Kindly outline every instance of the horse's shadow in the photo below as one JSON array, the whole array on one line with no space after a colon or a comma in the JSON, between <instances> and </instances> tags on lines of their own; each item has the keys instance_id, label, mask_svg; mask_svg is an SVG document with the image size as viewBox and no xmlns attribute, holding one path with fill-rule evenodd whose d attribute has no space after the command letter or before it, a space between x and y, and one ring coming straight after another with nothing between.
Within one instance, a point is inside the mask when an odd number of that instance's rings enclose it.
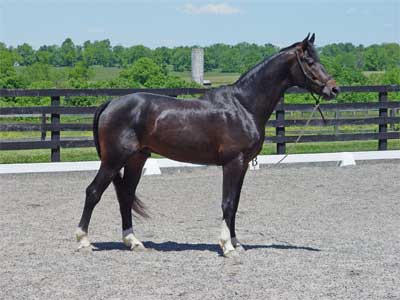
<instances>
[{"instance_id":1,"label":"horse's shadow","mask_svg":"<svg viewBox=\"0 0 400 300\"><path fill-rule=\"evenodd\" d=\"M194 243L179 243L171 241L157 243L149 241L142 242L146 248L152 250L163 252L169 252L192 251L208 251L217 253L222 254L220 247L216 244ZM247 251L248 250L259 249L269 249L292 250L300 250L317 252L321 251L320 249L306 246L299 246L287 244L254 245L248 244L242 244L243 248ZM95 247L94 251L126 250L129 250L123 243L119 242L98 242L93 244L94 248Z\"/></svg>"}]
</instances>

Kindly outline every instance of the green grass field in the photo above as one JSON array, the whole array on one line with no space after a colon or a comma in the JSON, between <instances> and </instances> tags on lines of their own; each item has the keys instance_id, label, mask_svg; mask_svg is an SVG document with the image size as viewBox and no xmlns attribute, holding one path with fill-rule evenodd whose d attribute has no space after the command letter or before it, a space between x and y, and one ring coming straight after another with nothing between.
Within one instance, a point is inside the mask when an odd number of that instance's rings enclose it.
<instances>
[{"instance_id":1,"label":"green grass field","mask_svg":"<svg viewBox=\"0 0 400 300\"><path fill-rule=\"evenodd\" d=\"M116 67L91 66L93 76L89 79L92 81L105 81L115 79L121 71L123 69ZM205 72L204 79L211 80L213 87L232 83L239 78L240 74L236 73L222 73L218 71L213 71L211 72ZM181 78L187 81L191 81L191 71L177 72L171 71L170 74ZM68 71L72 67L52 67L56 70L61 71L64 75L62 81L66 80ZM25 67L21 66L16 68L17 72L21 73Z\"/></svg>"},{"instance_id":2,"label":"green grass field","mask_svg":"<svg viewBox=\"0 0 400 300\"><path fill-rule=\"evenodd\" d=\"M362 141L358 142L328 142L312 143L287 144L287 152L290 154L305 153L322 153L343 152L368 151L377 150L377 141ZM0 151L0 164L23 163L50 162L50 149L42 149L38 150ZM80 161L93 161L98 160L98 157L95 148L68 148L66 149L61 149L61 161L67 162ZM261 152L262 155L276 154L276 144L265 144ZM400 140L388 140L388 150L400 150ZM152 157L159 158L160 156L152 154Z\"/></svg>"},{"instance_id":3,"label":"green grass field","mask_svg":"<svg viewBox=\"0 0 400 300\"><path fill-rule=\"evenodd\" d=\"M214 71L210 72L205 72L204 77L205 80L210 80L212 84L213 88L221 85L230 84L234 82L239 78L240 74L236 73L222 73L217 71ZM172 75L177 76L187 81L191 81L191 72L187 71L185 72L171 72Z\"/></svg>"},{"instance_id":4,"label":"green grass field","mask_svg":"<svg viewBox=\"0 0 400 300\"><path fill-rule=\"evenodd\" d=\"M94 66L96 67L92 67L93 73L93 77L90 79L93 81L104 81L114 79L116 78L122 69L117 67L110 67Z\"/></svg>"}]
</instances>

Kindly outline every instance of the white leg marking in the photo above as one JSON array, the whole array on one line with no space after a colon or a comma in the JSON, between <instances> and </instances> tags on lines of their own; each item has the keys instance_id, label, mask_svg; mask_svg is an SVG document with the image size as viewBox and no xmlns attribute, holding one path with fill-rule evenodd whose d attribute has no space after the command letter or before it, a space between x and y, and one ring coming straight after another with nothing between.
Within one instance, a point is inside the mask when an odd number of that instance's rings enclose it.
<instances>
[{"instance_id":1,"label":"white leg marking","mask_svg":"<svg viewBox=\"0 0 400 300\"><path fill-rule=\"evenodd\" d=\"M145 249L144 245L134 236L132 227L128 229L123 231L122 234L123 243L132 250L140 250Z\"/></svg>"},{"instance_id":2,"label":"white leg marking","mask_svg":"<svg viewBox=\"0 0 400 300\"><path fill-rule=\"evenodd\" d=\"M230 231L226 224L225 219L224 221L223 219L222 224L220 239L220 245L222 249L223 253L224 256L228 256L231 252L235 251L235 249L232 244L230 235Z\"/></svg>"},{"instance_id":3,"label":"white leg marking","mask_svg":"<svg viewBox=\"0 0 400 300\"><path fill-rule=\"evenodd\" d=\"M75 233L77 241L79 242L79 246L78 249L91 247L90 241L89 241L87 232L83 231L79 226Z\"/></svg>"}]
</instances>

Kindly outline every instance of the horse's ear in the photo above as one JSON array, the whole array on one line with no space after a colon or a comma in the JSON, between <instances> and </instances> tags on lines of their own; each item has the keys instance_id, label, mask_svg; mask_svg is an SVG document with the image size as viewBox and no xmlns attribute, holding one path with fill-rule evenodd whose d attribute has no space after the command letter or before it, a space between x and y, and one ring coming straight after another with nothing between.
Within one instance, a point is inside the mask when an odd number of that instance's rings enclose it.
<instances>
[{"instance_id":1,"label":"horse's ear","mask_svg":"<svg viewBox=\"0 0 400 300\"><path fill-rule=\"evenodd\" d=\"M314 32L309 40L310 43L313 44L314 44L315 38L315 34Z\"/></svg>"},{"instance_id":2,"label":"horse's ear","mask_svg":"<svg viewBox=\"0 0 400 300\"><path fill-rule=\"evenodd\" d=\"M308 41L310 34L309 32L305 39L301 42L301 47L304 52L308 47L309 39Z\"/></svg>"}]
</instances>

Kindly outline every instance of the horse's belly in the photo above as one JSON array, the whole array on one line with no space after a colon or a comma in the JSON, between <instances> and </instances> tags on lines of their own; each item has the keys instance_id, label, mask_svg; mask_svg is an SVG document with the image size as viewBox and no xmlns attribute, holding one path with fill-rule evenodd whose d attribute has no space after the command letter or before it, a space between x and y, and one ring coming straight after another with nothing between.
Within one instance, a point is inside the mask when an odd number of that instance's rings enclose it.
<instances>
[{"instance_id":1,"label":"horse's belly","mask_svg":"<svg viewBox=\"0 0 400 300\"><path fill-rule=\"evenodd\" d=\"M200 110L189 113L184 111L167 111L160 112L157 118L151 120L147 123L142 145L151 151L174 160L202 164L215 164L219 165L229 160L243 150L243 146L248 143L246 135L241 128L230 128L229 123L221 114L211 114Z\"/></svg>"},{"instance_id":2,"label":"horse's belly","mask_svg":"<svg viewBox=\"0 0 400 300\"><path fill-rule=\"evenodd\" d=\"M157 151L152 150L152 152L159 154L167 158L178 161L191 163L195 164L214 165L221 165L222 163L218 158L217 156L210 153L199 153L195 155L192 154L188 152L178 152L174 150L170 151L164 149L161 151Z\"/></svg>"},{"instance_id":3,"label":"horse's belly","mask_svg":"<svg viewBox=\"0 0 400 300\"><path fill-rule=\"evenodd\" d=\"M199 139L199 136L195 137L193 133L191 136L181 136L183 135L175 136L168 135L158 136L154 136L147 141L144 146L154 152L166 157L174 160L194 163L203 164L219 164L220 159L218 149L209 139Z\"/></svg>"}]
</instances>

